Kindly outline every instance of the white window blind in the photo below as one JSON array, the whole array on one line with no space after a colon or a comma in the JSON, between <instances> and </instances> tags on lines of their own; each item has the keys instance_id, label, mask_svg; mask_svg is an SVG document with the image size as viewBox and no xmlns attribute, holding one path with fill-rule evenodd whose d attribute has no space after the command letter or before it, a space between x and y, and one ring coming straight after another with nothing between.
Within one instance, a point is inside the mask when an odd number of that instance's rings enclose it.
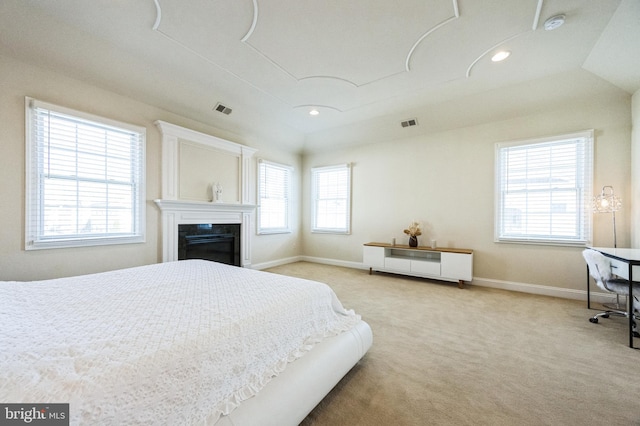
<instances>
[{"instance_id":1,"label":"white window blind","mask_svg":"<svg viewBox=\"0 0 640 426\"><path fill-rule=\"evenodd\" d=\"M496 211L495 240L502 242L522 242L546 244L587 245L591 239L591 209L593 162L593 130L573 134L531 141L516 142L496 145Z\"/></svg>"},{"instance_id":2,"label":"white window blind","mask_svg":"<svg viewBox=\"0 0 640 426\"><path fill-rule=\"evenodd\" d=\"M27 98L26 103L27 130L26 151L27 186L26 191L26 249L32 249L139 242L144 241L144 156L145 128L117 122Z\"/></svg>"},{"instance_id":3,"label":"white window blind","mask_svg":"<svg viewBox=\"0 0 640 426\"><path fill-rule=\"evenodd\" d=\"M275 233L283 233L290 232L289 217L292 167L270 162L263 160L259 160L258 168L259 166L258 196L259 200L258 217L258 234Z\"/></svg>"},{"instance_id":4,"label":"white window blind","mask_svg":"<svg viewBox=\"0 0 640 426\"><path fill-rule=\"evenodd\" d=\"M313 208L312 217L312 232L343 233L350 234L351 164L312 168L312 202Z\"/></svg>"}]
</instances>

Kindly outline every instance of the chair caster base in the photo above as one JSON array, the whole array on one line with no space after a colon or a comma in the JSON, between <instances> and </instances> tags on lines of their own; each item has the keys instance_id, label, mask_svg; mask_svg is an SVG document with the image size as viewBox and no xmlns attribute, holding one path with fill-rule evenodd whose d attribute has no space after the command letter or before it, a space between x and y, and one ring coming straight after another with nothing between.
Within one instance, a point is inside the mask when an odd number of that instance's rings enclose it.
<instances>
[{"instance_id":1,"label":"chair caster base","mask_svg":"<svg viewBox=\"0 0 640 426\"><path fill-rule=\"evenodd\" d=\"M598 318L589 318L589 320L592 324L593 323L597 324L598 322Z\"/></svg>"}]
</instances>

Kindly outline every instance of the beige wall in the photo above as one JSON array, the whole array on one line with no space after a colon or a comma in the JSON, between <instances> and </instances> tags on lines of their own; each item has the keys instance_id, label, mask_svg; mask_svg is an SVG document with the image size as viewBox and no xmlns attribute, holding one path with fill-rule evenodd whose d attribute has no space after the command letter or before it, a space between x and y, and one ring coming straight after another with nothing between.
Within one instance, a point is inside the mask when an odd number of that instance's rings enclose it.
<instances>
[{"instance_id":1,"label":"beige wall","mask_svg":"<svg viewBox=\"0 0 640 426\"><path fill-rule=\"evenodd\" d=\"M362 260L362 244L369 241L388 241L392 238L403 239L402 229L412 220L420 220L426 227L423 243L434 237L440 245L475 249L475 279L540 285L582 290L584 286L584 266L577 248L493 243L493 158L495 142L539 137L592 128L596 129L596 159L594 189L611 184L623 198L624 210L617 215L619 247L631 246L631 96L611 86L592 98L576 96L563 103L555 103L538 112L458 129L359 147L306 155L303 159L284 148L276 140L260 135L239 135L223 130L224 122L217 127L208 126L111 92L0 56L0 145L2 152L0 163L0 221L0 280L31 280L94 272L160 261L159 214L152 200L160 196L160 133L152 123L158 119L256 148L256 157L293 166L294 213L292 234L253 236L252 265L265 265L302 254L322 259L332 259L356 265ZM68 107L142 126L147 129L147 242L143 244L24 252L24 96L29 96ZM353 233L347 236L309 233L309 167L335 164L353 162ZM594 218L594 244L608 246L612 241L610 217L599 215ZM634 97L633 121L638 124L638 93ZM636 148L639 144L637 131L633 138Z\"/></svg>"},{"instance_id":2,"label":"beige wall","mask_svg":"<svg viewBox=\"0 0 640 426\"><path fill-rule=\"evenodd\" d=\"M239 137L233 133L205 125L128 98L0 55L0 145L1 149L0 170L0 280L31 280L89 273L159 262L161 258L159 212L152 200L159 198L161 189L160 134L153 121L162 120L259 149L256 156L289 164L295 168L294 175L299 176L300 156L276 149L279 142L256 135ZM146 148L147 196L146 221L146 243L141 244L29 251L24 251L24 127L24 100L26 96L120 121L146 127L147 131ZM254 236L252 250L252 259L254 264L295 256L300 246L300 237L298 231L291 234L263 236ZM300 211L299 195L300 189L297 183L294 187L294 207L297 217ZM293 226L297 230L299 222L295 218Z\"/></svg>"},{"instance_id":3,"label":"beige wall","mask_svg":"<svg viewBox=\"0 0 640 426\"><path fill-rule=\"evenodd\" d=\"M630 178L631 100L629 94L606 84L606 89L593 99L576 97L565 102L551 105L535 114L433 134L324 153L307 154L303 161L303 193L311 189L308 177L310 167L353 162L352 189L352 234L347 236L309 233L309 202L305 199L303 211L303 240L304 254L311 257L356 262L362 261L362 244L371 241L389 242L394 237L399 243L407 240L402 231L413 219L423 222L426 231L419 241L427 246L432 238L441 246L474 249L474 277L486 282L531 284L581 290L585 289L585 268L580 248L494 243L494 143L499 142L535 138L595 128L595 162L594 191L605 185L613 185L617 194L628 200L630 196ZM594 245L612 246L611 216L607 215L594 216ZM629 247L630 209L628 201L617 217L619 247Z\"/></svg>"}]
</instances>

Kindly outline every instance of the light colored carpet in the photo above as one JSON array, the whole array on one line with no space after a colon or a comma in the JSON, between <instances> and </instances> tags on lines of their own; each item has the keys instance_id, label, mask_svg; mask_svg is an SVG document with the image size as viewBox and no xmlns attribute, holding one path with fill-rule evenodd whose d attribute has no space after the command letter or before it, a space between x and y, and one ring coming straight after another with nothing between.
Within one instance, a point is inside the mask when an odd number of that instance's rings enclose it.
<instances>
[{"instance_id":1,"label":"light colored carpet","mask_svg":"<svg viewBox=\"0 0 640 426\"><path fill-rule=\"evenodd\" d=\"M588 318L597 311L587 309L584 302L470 286L460 290L455 284L377 273L369 276L368 271L302 262L270 268L270 272L316 280L330 284L346 307L359 313L372 327L375 342L369 352L311 413L302 424L307 425L640 425L640 350L629 349L625 320L621 318L602 319L599 324L590 324Z\"/></svg>"}]
</instances>

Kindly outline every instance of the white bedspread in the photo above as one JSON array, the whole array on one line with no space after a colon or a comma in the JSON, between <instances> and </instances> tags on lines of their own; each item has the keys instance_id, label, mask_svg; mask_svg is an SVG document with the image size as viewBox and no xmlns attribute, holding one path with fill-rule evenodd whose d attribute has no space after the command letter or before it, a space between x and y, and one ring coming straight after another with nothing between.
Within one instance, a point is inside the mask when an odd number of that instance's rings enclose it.
<instances>
[{"instance_id":1,"label":"white bedspread","mask_svg":"<svg viewBox=\"0 0 640 426\"><path fill-rule=\"evenodd\" d=\"M70 403L71 424L169 424L173 425L211 424L262 388L270 379L324 338L351 328L359 319L358 315L344 309L332 290L325 284L199 260L187 260L70 278L31 282L0 282L0 402Z\"/></svg>"}]
</instances>

